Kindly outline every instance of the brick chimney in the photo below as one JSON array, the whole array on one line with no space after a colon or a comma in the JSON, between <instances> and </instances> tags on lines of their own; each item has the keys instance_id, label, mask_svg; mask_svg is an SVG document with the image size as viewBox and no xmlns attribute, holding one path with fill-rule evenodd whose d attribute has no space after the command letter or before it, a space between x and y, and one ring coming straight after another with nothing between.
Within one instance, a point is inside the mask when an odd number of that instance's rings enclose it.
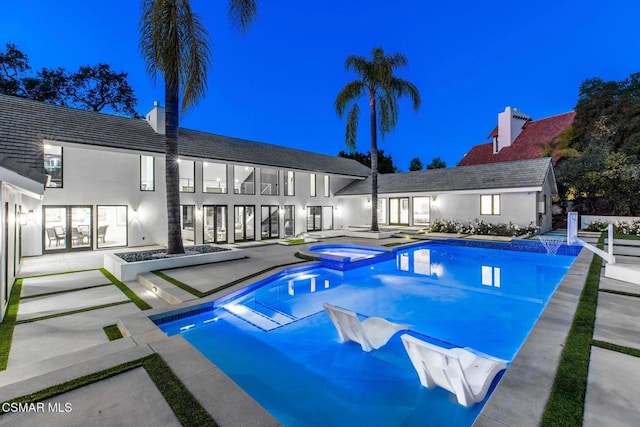
<instances>
[{"instance_id":1,"label":"brick chimney","mask_svg":"<svg viewBox=\"0 0 640 427\"><path fill-rule=\"evenodd\" d=\"M502 149L511 145L521 132L524 125L527 121L532 120L529 116L519 111L518 109L507 106L504 112L498 113L498 134L494 136L493 145L493 152L496 153Z\"/></svg>"},{"instance_id":2,"label":"brick chimney","mask_svg":"<svg viewBox=\"0 0 640 427\"><path fill-rule=\"evenodd\" d=\"M165 135L165 108L160 106L158 101L154 101L154 106L152 110L146 115L146 120L156 133L161 135Z\"/></svg>"}]
</instances>

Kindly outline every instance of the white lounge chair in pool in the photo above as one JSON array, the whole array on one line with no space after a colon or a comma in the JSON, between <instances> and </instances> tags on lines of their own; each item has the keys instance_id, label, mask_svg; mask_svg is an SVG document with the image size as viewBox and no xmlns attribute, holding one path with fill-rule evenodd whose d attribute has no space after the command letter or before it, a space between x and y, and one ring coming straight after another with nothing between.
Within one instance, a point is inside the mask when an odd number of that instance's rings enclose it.
<instances>
[{"instance_id":1,"label":"white lounge chair in pool","mask_svg":"<svg viewBox=\"0 0 640 427\"><path fill-rule=\"evenodd\" d=\"M328 303L324 303L323 306L338 332L339 337L342 342L351 341L358 342L361 346L363 351L369 352L373 349L378 349L386 344L393 335L399 331L409 329L410 326L394 323L378 317L370 317L361 322L355 312L334 306Z\"/></svg>"},{"instance_id":2,"label":"white lounge chair in pool","mask_svg":"<svg viewBox=\"0 0 640 427\"><path fill-rule=\"evenodd\" d=\"M506 364L503 360L477 355L466 349L460 348L448 349L434 345L407 334L403 334L401 338L411 361L419 376L421 385L430 389L439 386L455 394L459 404L468 407L484 399L495 376L501 371L506 368Z\"/></svg>"}]
</instances>

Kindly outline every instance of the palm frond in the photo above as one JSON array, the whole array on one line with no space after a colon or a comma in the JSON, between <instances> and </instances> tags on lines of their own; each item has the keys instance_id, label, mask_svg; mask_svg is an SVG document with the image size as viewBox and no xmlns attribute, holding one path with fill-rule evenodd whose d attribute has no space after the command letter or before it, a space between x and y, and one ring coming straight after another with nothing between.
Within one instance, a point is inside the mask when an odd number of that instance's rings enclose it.
<instances>
[{"instance_id":1,"label":"palm frond","mask_svg":"<svg viewBox=\"0 0 640 427\"><path fill-rule=\"evenodd\" d=\"M237 28L241 31L245 31L249 26L257 14L257 4L255 0L230 0L228 10L228 18L234 25Z\"/></svg>"},{"instance_id":2,"label":"palm frond","mask_svg":"<svg viewBox=\"0 0 640 427\"><path fill-rule=\"evenodd\" d=\"M347 115L347 122L346 127L345 142L348 148L353 152L356 148L357 131L360 111L357 103L355 103Z\"/></svg>"},{"instance_id":3,"label":"palm frond","mask_svg":"<svg viewBox=\"0 0 640 427\"><path fill-rule=\"evenodd\" d=\"M414 111L418 110L421 104L421 99L419 91L415 85L407 80L396 77L393 77L390 82L391 89L398 98L406 96L409 96L412 102L412 107Z\"/></svg>"},{"instance_id":4,"label":"palm frond","mask_svg":"<svg viewBox=\"0 0 640 427\"><path fill-rule=\"evenodd\" d=\"M334 103L335 108L337 113L339 117L343 117L344 112L350 105L358 100L364 93L365 88L362 81L357 80L349 83L339 92Z\"/></svg>"},{"instance_id":5,"label":"palm frond","mask_svg":"<svg viewBox=\"0 0 640 427\"><path fill-rule=\"evenodd\" d=\"M369 61L365 58L361 56L355 55L350 55L345 62L345 70L351 70L351 69L361 76L362 76L364 81L370 80L371 70L371 65Z\"/></svg>"}]
</instances>

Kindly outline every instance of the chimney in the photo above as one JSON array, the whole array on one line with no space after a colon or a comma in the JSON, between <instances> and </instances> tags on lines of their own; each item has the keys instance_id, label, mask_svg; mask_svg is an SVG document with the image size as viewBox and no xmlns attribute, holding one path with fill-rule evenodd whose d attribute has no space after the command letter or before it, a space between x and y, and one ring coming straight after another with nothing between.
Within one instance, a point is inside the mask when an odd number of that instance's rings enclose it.
<instances>
[{"instance_id":1,"label":"chimney","mask_svg":"<svg viewBox=\"0 0 640 427\"><path fill-rule=\"evenodd\" d=\"M529 116L521 112L517 108L513 108L506 106L505 111L498 114L498 135L494 137L494 148L493 152L498 153L501 149L512 145L512 144L521 132L524 125L527 121L532 120Z\"/></svg>"},{"instance_id":2,"label":"chimney","mask_svg":"<svg viewBox=\"0 0 640 427\"><path fill-rule=\"evenodd\" d=\"M158 101L154 101L154 106L152 110L146 115L146 120L156 133L161 135L165 135L165 108L160 106Z\"/></svg>"}]
</instances>

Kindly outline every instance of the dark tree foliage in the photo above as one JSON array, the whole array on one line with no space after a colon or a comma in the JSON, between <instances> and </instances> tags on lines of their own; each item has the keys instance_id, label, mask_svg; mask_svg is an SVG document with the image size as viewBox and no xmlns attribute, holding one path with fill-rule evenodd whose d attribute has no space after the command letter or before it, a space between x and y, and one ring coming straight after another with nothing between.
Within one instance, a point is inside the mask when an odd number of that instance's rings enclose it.
<instances>
[{"instance_id":1,"label":"dark tree foliage","mask_svg":"<svg viewBox=\"0 0 640 427\"><path fill-rule=\"evenodd\" d=\"M393 163L392 155L386 156L384 154L384 150L378 150L378 172L383 174L386 173L395 173L400 171ZM365 153L355 152L350 152L340 151L337 156L341 157L353 159L366 166L371 168L371 156L370 152Z\"/></svg>"},{"instance_id":2,"label":"dark tree foliage","mask_svg":"<svg viewBox=\"0 0 640 427\"><path fill-rule=\"evenodd\" d=\"M127 116L138 117L135 108L137 100L133 90L127 80L127 73L119 73L111 70L109 64L98 64L94 66L82 66L74 74L61 67L55 68L43 68L34 75L27 75L26 72L31 69L27 55L22 52L13 44L7 44L5 52L0 52L0 93L14 96L18 96L50 104L61 105L92 111L107 111Z\"/></svg>"},{"instance_id":3,"label":"dark tree foliage","mask_svg":"<svg viewBox=\"0 0 640 427\"><path fill-rule=\"evenodd\" d=\"M423 169L424 169L424 167L422 162L418 157L414 158L410 161L409 170L410 171L419 171Z\"/></svg>"},{"instance_id":4,"label":"dark tree foliage","mask_svg":"<svg viewBox=\"0 0 640 427\"><path fill-rule=\"evenodd\" d=\"M607 145L614 152L620 151L637 158L640 153L640 73L633 73L626 80L618 81L605 81L600 78L593 78L585 80L580 86L578 101L576 105L576 115L573 126L575 131L574 148L581 152L593 145Z\"/></svg>"},{"instance_id":5,"label":"dark tree foliage","mask_svg":"<svg viewBox=\"0 0 640 427\"><path fill-rule=\"evenodd\" d=\"M443 160L438 156L438 157L433 158L432 162L428 165L427 165L426 169L434 169L447 168L446 162Z\"/></svg>"}]
</instances>

